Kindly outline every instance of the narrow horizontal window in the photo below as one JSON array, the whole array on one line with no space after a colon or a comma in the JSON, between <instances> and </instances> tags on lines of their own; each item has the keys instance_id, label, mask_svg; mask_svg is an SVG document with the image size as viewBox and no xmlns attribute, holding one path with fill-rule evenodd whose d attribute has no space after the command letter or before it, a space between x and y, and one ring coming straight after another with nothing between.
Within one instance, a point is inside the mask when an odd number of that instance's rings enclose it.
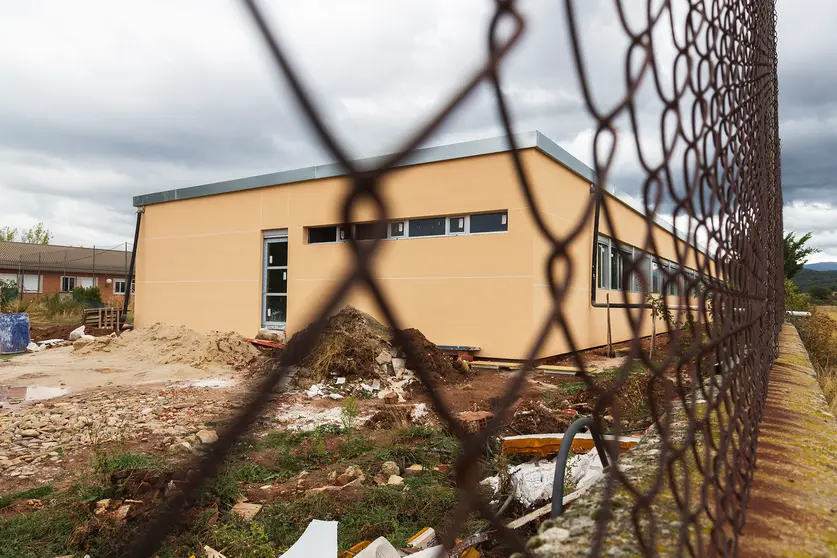
<instances>
[{"instance_id":1,"label":"narrow horizontal window","mask_svg":"<svg viewBox=\"0 0 837 558\"><path fill-rule=\"evenodd\" d=\"M440 236L445 235L445 218L428 218L424 219L413 219L409 221L409 237Z\"/></svg>"},{"instance_id":2,"label":"narrow horizontal window","mask_svg":"<svg viewBox=\"0 0 837 558\"><path fill-rule=\"evenodd\" d=\"M362 240L387 239L387 226L385 222L375 222L371 223L355 224L355 238L358 240Z\"/></svg>"},{"instance_id":3,"label":"narrow horizontal window","mask_svg":"<svg viewBox=\"0 0 837 558\"><path fill-rule=\"evenodd\" d=\"M337 226L328 226L326 227L312 227L308 228L308 244L337 242Z\"/></svg>"},{"instance_id":4,"label":"narrow horizontal window","mask_svg":"<svg viewBox=\"0 0 837 558\"><path fill-rule=\"evenodd\" d=\"M470 216L470 233L499 232L508 231L508 219L507 212L476 214Z\"/></svg>"}]
</instances>

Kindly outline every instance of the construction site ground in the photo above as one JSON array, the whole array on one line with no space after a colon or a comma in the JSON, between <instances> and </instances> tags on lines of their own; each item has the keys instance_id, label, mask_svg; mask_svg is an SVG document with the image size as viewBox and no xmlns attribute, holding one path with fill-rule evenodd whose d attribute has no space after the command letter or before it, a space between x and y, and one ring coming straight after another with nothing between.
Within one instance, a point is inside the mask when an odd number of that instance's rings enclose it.
<instances>
[{"instance_id":1,"label":"construction site ground","mask_svg":"<svg viewBox=\"0 0 837 558\"><path fill-rule=\"evenodd\" d=\"M163 495L131 494L124 475L146 475L159 484L187 471L212 443L271 365L270 354L229 333L206 336L159 326L152 332L134 332L120 339L83 346L64 346L0 360L0 485L0 537L10 541L0 552L0 556L105 555L148 521L151 501ZM271 556L294 543L312 518L340 520L340 549L383 535L401 547L418 530L429 525L441 531L457 500L453 472L459 444L432 412L428 395L417 381L399 396L379 397L380 390L362 388L364 377L341 384L331 377L314 396L309 385L290 383L277 390L246 439L240 442L219 476L205 490L159 556L199 555L205 543L231 556ZM587 413L594 396L579 378L531 373L518 401L505 417L500 434L563 432L579 413ZM516 371L471 371L440 380L437 387L451 411L493 411L494 402L503 394ZM595 366L603 383L622 362L594 351L586 355L585 364ZM242 500L264 506L254 522L243 526L231 510ZM627 416L621 431L642 431L649 423L641 416ZM497 473L498 457L489 455L484 462L486 476ZM126 500L137 501L124 513L108 508ZM193 350L196 343L213 355L206 359ZM488 545L483 556L504 554ZM52 525L48 533L41 532L45 523ZM473 529L482 525L474 516ZM344 389L342 398L330 396Z\"/></svg>"}]
</instances>

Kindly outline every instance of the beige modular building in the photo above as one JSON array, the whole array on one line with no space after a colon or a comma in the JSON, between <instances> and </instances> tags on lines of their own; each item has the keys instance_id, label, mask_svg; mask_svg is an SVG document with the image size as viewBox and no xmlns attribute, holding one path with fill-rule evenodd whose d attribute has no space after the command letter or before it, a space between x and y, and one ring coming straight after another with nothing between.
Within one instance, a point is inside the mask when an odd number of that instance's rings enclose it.
<instances>
[{"instance_id":1,"label":"beige modular building","mask_svg":"<svg viewBox=\"0 0 837 558\"><path fill-rule=\"evenodd\" d=\"M385 227L375 225L376 214L371 206L359 208L346 228L339 213L350 183L339 165L330 164L134 197L134 205L143 210L137 250L135 323L139 328L159 321L200 330L233 330L251 338L260 327L283 329L290 335L307 325L352 264L350 237L363 241L380 235L382 239L372 273L404 327L416 327L436 344L477 347L481 357L524 359L554 307L546 273L550 247L536 227L514 169L507 138L502 137L420 149L383 181L382 194L390 218ZM686 304L694 291L664 280L666 269L677 259L675 249L689 254L689 268L696 269L699 252L677 237L666 223L656 218L653 231L658 253L651 258L636 247L646 246L647 224L643 214L620 196L609 193L604 199L619 236L618 247L604 220L589 209L593 171L538 131L515 135L542 219L557 234L564 235L583 220L583 229L567 249L573 265L562 304L575 344L582 349L606 344L607 322L606 296L612 304L644 302L643 284L656 293L663 287L672 304ZM382 318L368 290L356 285L344 302ZM538 354L541 358L569 351L564 335L554 327ZM632 338L625 309L611 311L613 342ZM621 273L629 258L640 258L647 281ZM558 262L556 276L569 277L566 263ZM645 317L642 335L651 333L650 319ZM631 312L650 314L638 307Z\"/></svg>"}]
</instances>

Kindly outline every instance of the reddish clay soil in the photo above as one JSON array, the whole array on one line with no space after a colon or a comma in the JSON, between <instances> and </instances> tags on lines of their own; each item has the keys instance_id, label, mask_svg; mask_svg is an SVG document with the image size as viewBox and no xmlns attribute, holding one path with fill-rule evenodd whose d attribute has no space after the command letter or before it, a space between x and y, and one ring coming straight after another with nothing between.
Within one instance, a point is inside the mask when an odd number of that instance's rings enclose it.
<instances>
[{"instance_id":1,"label":"reddish clay soil","mask_svg":"<svg viewBox=\"0 0 837 558\"><path fill-rule=\"evenodd\" d=\"M67 340L71 332L79 327L79 325L54 325L46 326L34 325L30 327L30 337L33 342L37 342L55 339L62 339ZM85 334L96 336L101 336L110 335L115 330L103 328L85 327Z\"/></svg>"},{"instance_id":2,"label":"reddish clay soil","mask_svg":"<svg viewBox=\"0 0 837 558\"><path fill-rule=\"evenodd\" d=\"M408 355L413 355L416 360L408 356L407 367L412 370L428 370L437 384L455 383L464 379L464 375L453 368L451 360L434 344L427 339L419 330L412 328L399 331L399 339L404 344L403 348Z\"/></svg>"}]
</instances>

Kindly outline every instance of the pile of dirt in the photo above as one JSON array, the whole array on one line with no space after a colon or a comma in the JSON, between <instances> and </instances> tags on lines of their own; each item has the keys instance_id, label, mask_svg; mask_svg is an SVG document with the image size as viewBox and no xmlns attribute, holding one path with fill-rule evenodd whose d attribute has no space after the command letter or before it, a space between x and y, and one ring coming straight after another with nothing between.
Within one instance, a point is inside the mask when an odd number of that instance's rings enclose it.
<instances>
[{"instance_id":1,"label":"pile of dirt","mask_svg":"<svg viewBox=\"0 0 837 558\"><path fill-rule=\"evenodd\" d=\"M215 365L224 365L239 370L254 366L260 363L262 353L243 336L235 332L218 332L200 333L182 326L178 327L157 323L151 326L126 332L109 343L95 342L76 350L74 354L88 354L94 352L104 352L115 353L128 359L154 362L158 364L184 364L199 368L205 368Z\"/></svg>"},{"instance_id":2,"label":"pile of dirt","mask_svg":"<svg viewBox=\"0 0 837 558\"><path fill-rule=\"evenodd\" d=\"M350 306L346 306L339 312L329 318L325 329L317 340L313 349L299 364L300 371L295 378L300 385L320 382L331 377L360 378L368 378L381 376L380 365L376 360L383 351L391 354L391 334L389 330L372 317ZM288 342L285 351L286 358L302 350L301 341L310 334L310 327L295 334Z\"/></svg>"},{"instance_id":3,"label":"pile of dirt","mask_svg":"<svg viewBox=\"0 0 837 558\"><path fill-rule=\"evenodd\" d=\"M393 345L393 332L369 315L347 305L339 312L329 318L325 329L317 340L311 353L299 362L299 371L295 377L297 384L307 389L310 385L326 382L331 378L342 377L348 381L379 378L387 382L400 378L406 370L416 371L421 369L428 371L435 382L446 383L462 380L464 376L454 369L449 358L417 329L405 329L398 333L405 346L401 347ZM306 329L295 334L288 342L283 357L293 361L298 351L302 351L302 340L310 332Z\"/></svg>"},{"instance_id":4,"label":"pile of dirt","mask_svg":"<svg viewBox=\"0 0 837 558\"><path fill-rule=\"evenodd\" d=\"M427 370L436 383L447 383L461 381L465 376L453 367L451 361L436 345L431 342L418 330L413 328L400 331L399 337L404 346L404 352L407 356L407 367L412 370Z\"/></svg>"},{"instance_id":5,"label":"pile of dirt","mask_svg":"<svg viewBox=\"0 0 837 558\"><path fill-rule=\"evenodd\" d=\"M55 339L59 339L68 340L70 332L81 326L79 325L32 325L30 328L30 340L36 343L43 341ZM85 327L85 334L96 336L101 336L110 335L113 331L113 329Z\"/></svg>"}]
</instances>

